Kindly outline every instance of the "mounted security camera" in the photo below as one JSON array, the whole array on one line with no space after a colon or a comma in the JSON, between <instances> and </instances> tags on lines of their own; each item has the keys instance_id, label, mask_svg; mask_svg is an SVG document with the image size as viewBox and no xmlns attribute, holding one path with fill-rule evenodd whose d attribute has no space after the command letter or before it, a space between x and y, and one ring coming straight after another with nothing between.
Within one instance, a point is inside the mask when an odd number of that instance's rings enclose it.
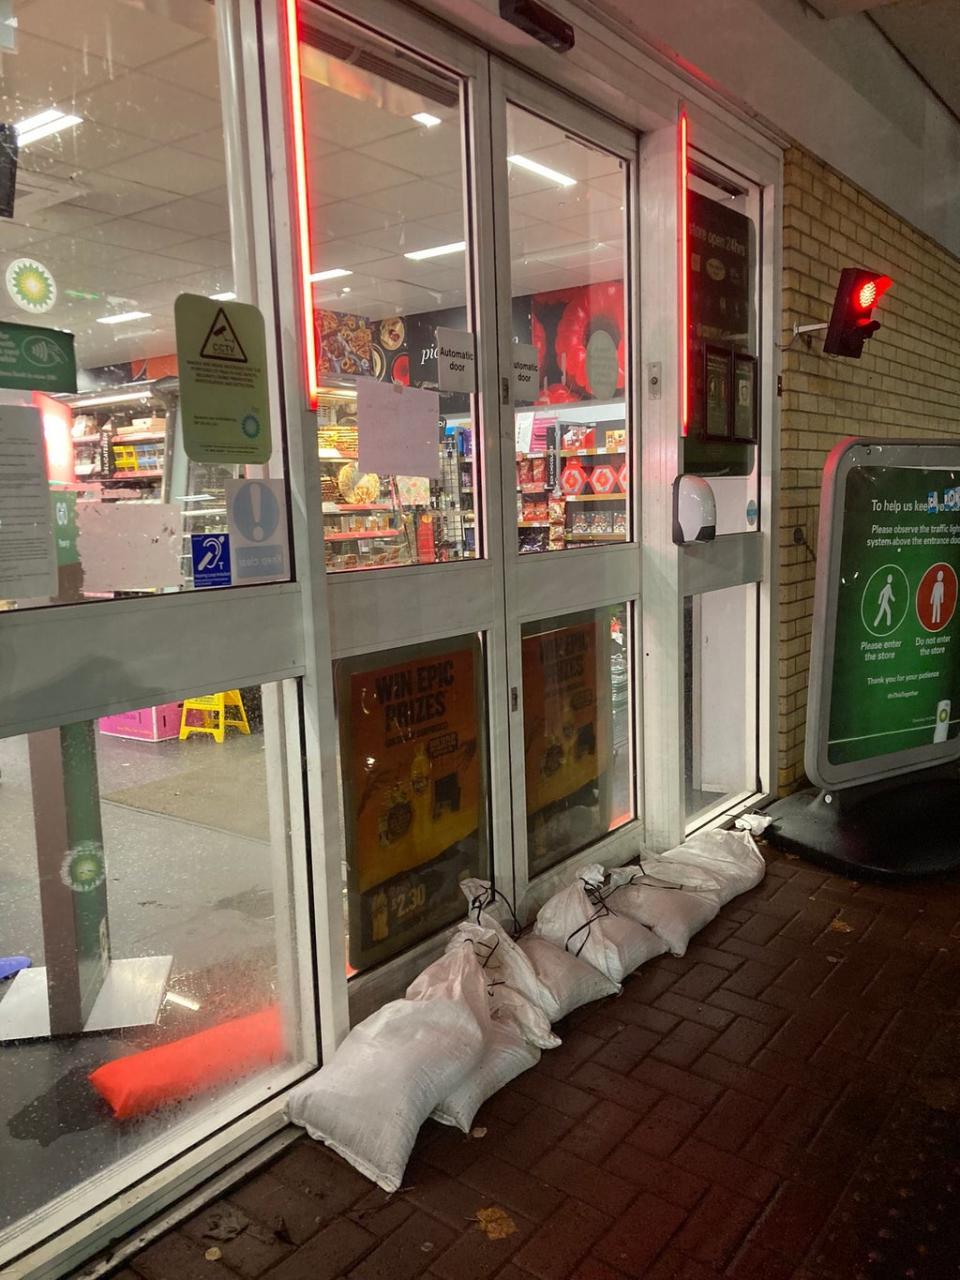
<instances>
[{"instance_id":1,"label":"mounted security camera","mask_svg":"<svg viewBox=\"0 0 960 1280\"><path fill-rule=\"evenodd\" d=\"M712 488L704 478L694 475L677 476L673 485L673 542L678 545L712 541L716 535L716 500Z\"/></svg>"}]
</instances>

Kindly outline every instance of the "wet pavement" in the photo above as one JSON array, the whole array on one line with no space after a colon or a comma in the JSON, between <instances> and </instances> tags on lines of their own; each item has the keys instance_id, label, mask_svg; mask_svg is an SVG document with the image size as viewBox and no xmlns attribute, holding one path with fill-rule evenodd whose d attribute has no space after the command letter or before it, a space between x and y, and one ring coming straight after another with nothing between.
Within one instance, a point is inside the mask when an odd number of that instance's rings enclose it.
<instances>
[{"instance_id":1,"label":"wet pavement","mask_svg":"<svg viewBox=\"0 0 960 1280\"><path fill-rule=\"evenodd\" d=\"M483 1106L471 1136L427 1122L399 1193L386 1196L318 1144L302 1138L273 1163L133 1258L122 1280L233 1280L235 1276L276 1280L625 1280L711 1280L723 1276L746 1280L948 1280L960 1271L960 879L899 885L860 885L766 850L770 865L764 885L729 904L682 958L661 957L628 980L621 996L580 1009L557 1027L564 1044Z\"/></svg>"}]
</instances>

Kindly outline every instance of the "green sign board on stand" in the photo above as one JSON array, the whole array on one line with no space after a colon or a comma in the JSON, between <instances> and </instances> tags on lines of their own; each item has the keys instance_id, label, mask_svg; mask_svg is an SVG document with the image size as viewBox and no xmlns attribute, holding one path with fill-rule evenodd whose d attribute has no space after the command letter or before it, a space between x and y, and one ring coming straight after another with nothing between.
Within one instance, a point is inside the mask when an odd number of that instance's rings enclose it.
<instances>
[{"instance_id":1,"label":"green sign board on stand","mask_svg":"<svg viewBox=\"0 0 960 1280\"><path fill-rule=\"evenodd\" d=\"M1 323L0 328L0 388L16 390L37 390L49 393L77 393L77 371L73 334L59 330L15 323Z\"/></svg>"},{"instance_id":2,"label":"green sign board on stand","mask_svg":"<svg viewBox=\"0 0 960 1280\"><path fill-rule=\"evenodd\" d=\"M807 731L806 768L810 777L823 788L838 787L940 764L960 757L960 613L957 594L960 575L960 446L948 443L890 443L852 440L838 446L828 458L821 510L820 555L827 561L817 579Z\"/></svg>"},{"instance_id":3,"label":"green sign board on stand","mask_svg":"<svg viewBox=\"0 0 960 1280\"><path fill-rule=\"evenodd\" d=\"M51 490L52 518L58 567L80 564L77 543L78 534L77 517L77 493L72 491Z\"/></svg>"}]
</instances>

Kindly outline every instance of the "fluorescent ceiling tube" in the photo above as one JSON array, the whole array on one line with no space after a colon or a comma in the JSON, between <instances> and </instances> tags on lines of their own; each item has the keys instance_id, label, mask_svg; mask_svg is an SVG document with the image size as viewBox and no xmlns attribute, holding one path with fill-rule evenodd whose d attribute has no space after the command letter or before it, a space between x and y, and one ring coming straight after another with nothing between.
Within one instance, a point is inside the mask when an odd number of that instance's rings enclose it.
<instances>
[{"instance_id":1,"label":"fluorescent ceiling tube","mask_svg":"<svg viewBox=\"0 0 960 1280\"><path fill-rule=\"evenodd\" d=\"M576 185L577 179L541 164L534 160L518 154L508 156L508 163L524 169L555 183L560 186L567 187Z\"/></svg>"},{"instance_id":2,"label":"fluorescent ceiling tube","mask_svg":"<svg viewBox=\"0 0 960 1280\"><path fill-rule=\"evenodd\" d=\"M148 400L152 396L149 387L145 387L143 391L127 392L89 397L67 402L74 408L80 410L89 407Z\"/></svg>"},{"instance_id":3,"label":"fluorescent ceiling tube","mask_svg":"<svg viewBox=\"0 0 960 1280\"><path fill-rule=\"evenodd\" d=\"M97 322L103 324L112 325L125 323L149 317L152 313L136 310L96 318Z\"/></svg>"},{"instance_id":4,"label":"fluorescent ceiling tube","mask_svg":"<svg viewBox=\"0 0 960 1280\"><path fill-rule=\"evenodd\" d=\"M340 278L349 276L353 274L351 270L340 268L334 268L312 273L309 277L310 281L314 282Z\"/></svg>"},{"instance_id":5,"label":"fluorescent ceiling tube","mask_svg":"<svg viewBox=\"0 0 960 1280\"><path fill-rule=\"evenodd\" d=\"M457 242L404 253L405 258L418 261L465 251L466 246L465 242Z\"/></svg>"},{"instance_id":6,"label":"fluorescent ceiling tube","mask_svg":"<svg viewBox=\"0 0 960 1280\"><path fill-rule=\"evenodd\" d=\"M235 292L231 291L225 291L213 295L209 295L210 300L223 301L228 301L235 300L237 296Z\"/></svg>"},{"instance_id":7,"label":"fluorescent ceiling tube","mask_svg":"<svg viewBox=\"0 0 960 1280\"><path fill-rule=\"evenodd\" d=\"M428 128L431 128L441 124L442 120L438 117L427 112L419 112L412 115L412 119L418 123Z\"/></svg>"},{"instance_id":8,"label":"fluorescent ceiling tube","mask_svg":"<svg viewBox=\"0 0 960 1280\"><path fill-rule=\"evenodd\" d=\"M67 114L55 109L48 109L17 123L15 127L19 146L24 146L82 123L81 117Z\"/></svg>"}]
</instances>

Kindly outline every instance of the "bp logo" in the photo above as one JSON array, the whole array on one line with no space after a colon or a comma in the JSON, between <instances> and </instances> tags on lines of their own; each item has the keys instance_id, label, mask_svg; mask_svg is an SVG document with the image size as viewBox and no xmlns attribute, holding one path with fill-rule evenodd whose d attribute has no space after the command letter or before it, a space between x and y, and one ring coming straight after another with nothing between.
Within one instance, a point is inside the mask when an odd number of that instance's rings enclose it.
<instances>
[{"instance_id":1,"label":"bp logo","mask_svg":"<svg viewBox=\"0 0 960 1280\"><path fill-rule=\"evenodd\" d=\"M57 290L53 275L38 261L21 257L11 262L6 269L6 286L8 294L19 307L33 313L47 312L56 304Z\"/></svg>"},{"instance_id":2,"label":"bp logo","mask_svg":"<svg viewBox=\"0 0 960 1280\"><path fill-rule=\"evenodd\" d=\"M256 439L261 430L261 423L259 418L253 410L249 410L244 416L241 422L241 429L246 436L251 439Z\"/></svg>"},{"instance_id":3,"label":"bp logo","mask_svg":"<svg viewBox=\"0 0 960 1280\"><path fill-rule=\"evenodd\" d=\"M21 344L21 351L26 361L36 367L43 369L51 369L66 363L66 357L63 350L57 342L47 337L39 337L29 336Z\"/></svg>"},{"instance_id":4,"label":"bp logo","mask_svg":"<svg viewBox=\"0 0 960 1280\"><path fill-rule=\"evenodd\" d=\"M87 893L97 889L105 880L105 865L102 847L95 841L84 841L66 854L61 866L61 879L65 887L79 893Z\"/></svg>"}]
</instances>

